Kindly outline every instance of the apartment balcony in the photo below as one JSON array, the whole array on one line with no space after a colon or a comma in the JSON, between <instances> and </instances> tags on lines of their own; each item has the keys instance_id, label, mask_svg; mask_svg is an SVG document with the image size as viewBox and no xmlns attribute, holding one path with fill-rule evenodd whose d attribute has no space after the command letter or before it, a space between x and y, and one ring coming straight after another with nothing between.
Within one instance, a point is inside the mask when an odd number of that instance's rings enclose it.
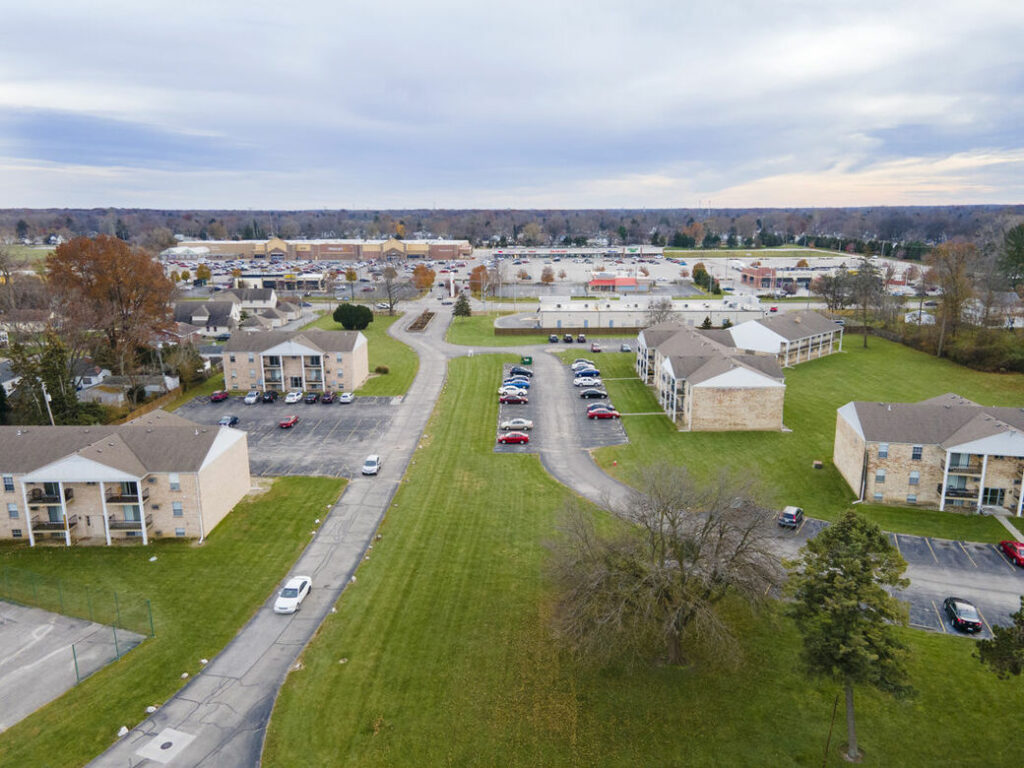
<instances>
[{"instance_id":1,"label":"apartment balcony","mask_svg":"<svg viewBox=\"0 0 1024 768\"><path fill-rule=\"evenodd\" d=\"M44 488L34 488L29 491L28 498L30 505L57 504L61 504L61 498L59 494L55 493L48 493ZM71 503L74 499L74 488L63 488L64 503Z\"/></svg>"},{"instance_id":2,"label":"apartment balcony","mask_svg":"<svg viewBox=\"0 0 1024 768\"><path fill-rule=\"evenodd\" d=\"M137 504L141 501L137 490L134 492L125 492L123 489L117 488L107 490L106 495L106 502L114 504ZM142 501L148 500L150 493L149 488L143 488L141 496Z\"/></svg>"},{"instance_id":3,"label":"apartment balcony","mask_svg":"<svg viewBox=\"0 0 1024 768\"><path fill-rule=\"evenodd\" d=\"M979 460L972 461L967 464L953 464L948 467L948 474L953 475L960 475L980 477L982 473L982 462Z\"/></svg>"},{"instance_id":4,"label":"apartment balcony","mask_svg":"<svg viewBox=\"0 0 1024 768\"><path fill-rule=\"evenodd\" d=\"M952 488L947 488L945 494L947 499L954 498L976 499L978 495L978 489ZM937 492L941 497L942 491L942 486L940 483L937 487Z\"/></svg>"},{"instance_id":5,"label":"apartment balcony","mask_svg":"<svg viewBox=\"0 0 1024 768\"><path fill-rule=\"evenodd\" d=\"M142 520L109 519L108 524L110 530L139 530L141 527ZM148 513L145 517L145 524L148 529L152 524L152 515Z\"/></svg>"},{"instance_id":6,"label":"apartment balcony","mask_svg":"<svg viewBox=\"0 0 1024 768\"><path fill-rule=\"evenodd\" d=\"M65 524L63 519L56 521L52 521L49 519L44 519L37 517L33 517L31 522L33 531L45 532L48 531L65 531ZM76 526L78 522L78 515L69 515L67 522L67 527L72 528Z\"/></svg>"}]
</instances>

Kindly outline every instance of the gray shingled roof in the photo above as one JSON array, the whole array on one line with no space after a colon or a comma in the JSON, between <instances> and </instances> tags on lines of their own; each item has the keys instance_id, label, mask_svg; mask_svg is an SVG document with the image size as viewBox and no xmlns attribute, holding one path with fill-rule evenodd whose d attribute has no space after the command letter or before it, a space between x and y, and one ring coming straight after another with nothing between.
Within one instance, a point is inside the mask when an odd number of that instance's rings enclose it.
<instances>
[{"instance_id":1,"label":"gray shingled roof","mask_svg":"<svg viewBox=\"0 0 1024 768\"><path fill-rule=\"evenodd\" d=\"M813 310L799 310L795 311L780 313L752 321L760 324L778 334L787 340L792 341L814 335L839 330L843 327Z\"/></svg>"},{"instance_id":2,"label":"gray shingled roof","mask_svg":"<svg viewBox=\"0 0 1024 768\"><path fill-rule=\"evenodd\" d=\"M24 474L66 457L77 454L103 464L137 475L153 472L194 472L200 468L221 428L165 423L158 417L150 417L148 426L145 421L121 426L10 426L0 427L0 473Z\"/></svg>"},{"instance_id":3,"label":"gray shingled roof","mask_svg":"<svg viewBox=\"0 0 1024 768\"><path fill-rule=\"evenodd\" d=\"M953 445L997 434L1011 428L1024 431L1024 409L1008 407L987 407L970 404L955 404L949 400L957 396L943 395L942 397L919 403L901 403L855 402L854 406L866 440L874 442L944 445Z\"/></svg>"},{"instance_id":4,"label":"gray shingled roof","mask_svg":"<svg viewBox=\"0 0 1024 768\"><path fill-rule=\"evenodd\" d=\"M229 326L234 322L231 314L235 305L230 301L208 301L202 302L187 301L174 303L174 321L191 324L194 316L205 312L209 318L206 322L199 322L199 326Z\"/></svg>"},{"instance_id":5,"label":"gray shingled roof","mask_svg":"<svg viewBox=\"0 0 1024 768\"><path fill-rule=\"evenodd\" d=\"M356 331L303 330L305 331L268 331L243 337L237 336L231 338L224 346L225 352L261 352L290 340L323 352L349 352L353 350L357 340L362 334Z\"/></svg>"}]
</instances>

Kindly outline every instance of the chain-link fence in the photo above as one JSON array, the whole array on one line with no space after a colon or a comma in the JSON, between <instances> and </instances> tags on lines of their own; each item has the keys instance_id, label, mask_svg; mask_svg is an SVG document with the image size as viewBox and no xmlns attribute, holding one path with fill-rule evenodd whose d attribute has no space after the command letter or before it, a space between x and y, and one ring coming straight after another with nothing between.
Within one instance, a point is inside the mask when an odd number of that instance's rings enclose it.
<instances>
[{"instance_id":1,"label":"chain-link fence","mask_svg":"<svg viewBox=\"0 0 1024 768\"><path fill-rule=\"evenodd\" d=\"M96 588L78 582L5 565L0 576L0 598L13 602L40 608L53 612L84 619L118 629L124 629L152 638L155 634L151 605L148 599L136 596L119 594L115 590Z\"/></svg>"}]
</instances>

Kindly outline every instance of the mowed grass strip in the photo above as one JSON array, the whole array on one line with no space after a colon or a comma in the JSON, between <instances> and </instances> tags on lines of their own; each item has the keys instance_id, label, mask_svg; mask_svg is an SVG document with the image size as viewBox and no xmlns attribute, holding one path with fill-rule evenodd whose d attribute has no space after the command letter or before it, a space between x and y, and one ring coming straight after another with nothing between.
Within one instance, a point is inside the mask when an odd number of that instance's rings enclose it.
<instances>
[{"instance_id":1,"label":"mowed grass strip","mask_svg":"<svg viewBox=\"0 0 1024 768\"><path fill-rule=\"evenodd\" d=\"M480 356L452 361L446 390L370 555L303 657L303 667L291 673L273 714L262 764L269 767L346 766L599 766L820 766L838 685L806 680L801 670L801 646L795 628L774 603L756 616L738 604L725 606L740 642L742 658L730 664L715 652L694 656L691 667L647 666L599 670L580 667L566 657L551 636L548 621L553 599L542 572L563 491L546 476L533 455L494 455L495 384L501 361ZM986 766L1015 764L1024 738L1017 727L1024 691L1017 681L1000 681L971 657L973 640L906 630L917 697L899 701L863 688L856 695L860 741L873 765L909 768L949 764ZM842 699L827 766L844 766L837 747L845 740Z\"/></svg>"},{"instance_id":2,"label":"mowed grass strip","mask_svg":"<svg viewBox=\"0 0 1024 768\"><path fill-rule=\"evenodd\" d=\"M626 445L598 449L594 459L609 473L628 483L640 466L663 460L684 465L697 476L711 477L721 469L758 473L777 493L779 503L801 505L811 516L833 520L857 498L832 464L836 409L851 400L915 402L952 391L985 405L1024 406L1024 375L980 373L879 338L871 337L865 350L860 337L845 337L844 352L786 369L785 425L791 432L679 432L667 417L643 417L623 419L630 442ZM889 530L979 541L998 541L1006 537L1003 528L991 518L944 513L940 516L922 509L862 507L864 514ZM640 382L629 382L607 381L610 398L621 410L642 407L660 410L651 388L647 407L631 398ZM603 375L615 378L632 371L633 355L606 355L613 362L598 361ZM814 460L822 460L824 469L813 469Z\"/></svg>"},{"instance_id":3,"label":"mowed grass strip","mask_svg":"<svg viewBox=\"0 0 1024 768\"><path fill-rule=\"evenodd\" d=\"M548 333L542 333L512 336L499 336L494 333L494 322L498 317L512 313L502 312L498 313L475 314L469 317L453 317L445 339L450 343L464 346L509 347L525 346L548 343Z\"/></svg>"},{"instance_id":4,"label":"mowed grass strip","mask_svg":"<svg viewBox=\"0 0 1024 768\"><path fill-rule=\"evenodd\" d=\"M369 364L370 378L355 394L365 396L396 396L405 394L415 377L419 366L419 359L411 347L390 336L387 331L403 314L390 315L375 313L373 322L361 332L366 336L369 349ZM345 329L332 318L331 310L304 327L340 331ZM389 373L380 375L374 374L374 369L381 365L388 366Z\"/></svg>"},{"instance_id":5,"label":"mowed grass strip","mask_svg":"<svg viewBox=\"0 0 1024 768\"><path fill-rule=\"evenodd\" d=\"M345 482L334 478L279 478L267 492L242 502L216 527L202 547L185 541L161 540L146 546L0 548L1 563L118 594L132 603L147 597L151 602L156 634L121 659L103 669L18 724L0 734L0 766L81 766L113 744L120 725L134 726L146 717L145 706L161 704L183 685L181 673L200 673L199 659L214 657L264 602L309 541L314 523L339 496Z\"/></svg>"}]
</instances>

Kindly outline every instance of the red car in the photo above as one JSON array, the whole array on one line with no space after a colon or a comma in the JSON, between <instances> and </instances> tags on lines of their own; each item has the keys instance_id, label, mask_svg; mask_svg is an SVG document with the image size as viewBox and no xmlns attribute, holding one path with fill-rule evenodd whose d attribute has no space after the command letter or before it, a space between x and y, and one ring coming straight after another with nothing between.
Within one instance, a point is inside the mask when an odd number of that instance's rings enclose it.
<instances>
[{"instance_id":1,"label":"red car","mask_svg":"<svg viewBox=\"0 0 1024 768\"><path fill-rule=\"evenodd\" d=\"M505 444L524 444L529 442L529 436L522 432L509 432L498 437L498 443Z\"/></svg>"},{"instance_id":2,"label":"red car","mask_svg":"<svg viewBox=\"0 0 1024 768\"><path fill-rule=\"evenodd\" d=\"M503 395L499 398L499 402L505 404L527 404L528 400L527 396L520 394L506 394L508 395Z\"/></svg>"},{"instance_id":3,"label":"red car","mask_svg":"<svg viewBox=\"0 0 1024 768\"><path fill-rule=\"evenodd\" d=\"M1024 566L1024 542L1005 540L1000 542L1000 547L1009 559L1018 566Z\"/></svg>"},{"instance_id":4,"label":"red car","mask_svg":"<svg viewBox=\"0 0 1024 768\"><path fill-rule=\"evenodd\" d=\"M292 427L296 425L299 421L299 417L296 415L290 415L285 418L279 422L279 427L283 429Z\"/></svg>"},{"instance_id":5,"label":"red car","mask_svg":"<svg viewBox=\"0 0 1024 768\"><path fill-rule=\"evenodd\" d=\"M214 391L210 396L210 402L219 402L225 400L229 398L229 393L226 391Z\"/></svg>"},{"instance_id":6,"label":"red car","mask_svg":"<svg viewBox=\"0 0 1024 768\"><path fill-rule=\"evenodd\" d=\"M607 419L620 418L620 415L618 411L607 409L596 409L598 410L591 411L587 414L589 419Z\"/></svg>"}]
</instances>

